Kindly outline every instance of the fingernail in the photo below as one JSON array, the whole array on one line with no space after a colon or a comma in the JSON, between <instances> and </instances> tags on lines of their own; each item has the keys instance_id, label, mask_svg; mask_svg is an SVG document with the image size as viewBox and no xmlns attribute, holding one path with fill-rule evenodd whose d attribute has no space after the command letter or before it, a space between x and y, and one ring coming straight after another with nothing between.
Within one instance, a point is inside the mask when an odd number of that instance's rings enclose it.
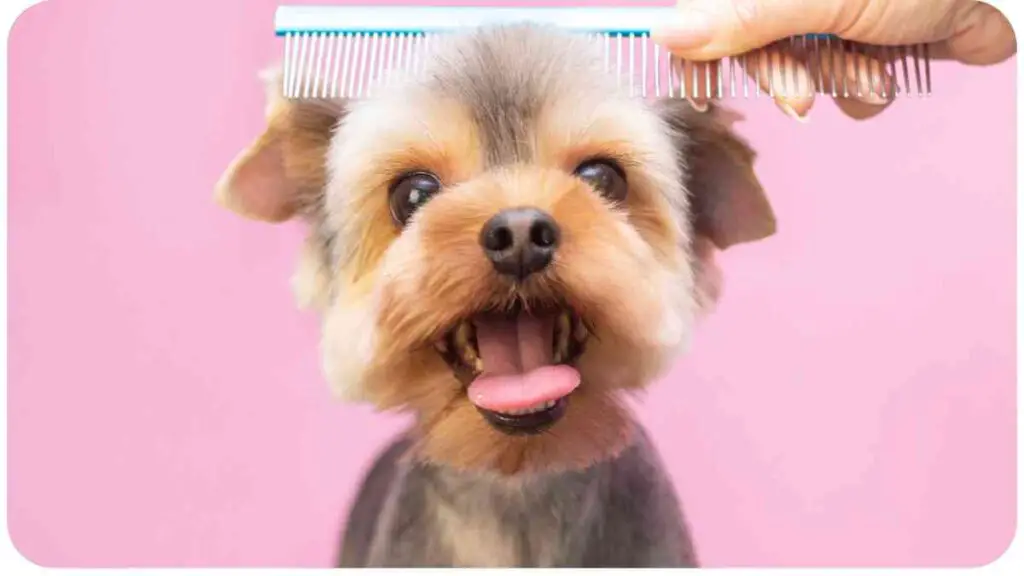
<instances>
[{"instance_id":1,"label":"fingernail","mask_svg":"<svg viewBox=\"0 0 1024 576\"><path fill-rule=\"evenodd\" d=\"M879 89L883 89L885 79L878 76L870 76L866 78L850 78L855 86L859 79L860 82L860 90L856 90L857 93L849 95L853 98L866 104L882 106L889 102L889 98L884 97L879 93Z\"/></svg>"},{"instance_id":2,"label":"fingernail","mask_svg":"<svg viewBox=\"0 0 1024 576\"><path fill-rule=\"evenodd\" d=\"M706 113L709 109L709 105L707 102L695 100L691 98L687 98L687 100L690 104L693 109L700 113Z\"/></svg>"},{"instance_id":3,"label":"fingernail","mask_svg":"<svg viewBox=\"0 0 1024 576\"><path fill-rule=\"evenodd\" d=\"M789 103L780 100L777 105L785 114L798 122L802 124L806 124L809 122L809 118L805 115L800 115Z\"/></svg>"},{"instance_id":4,"label":"fingernail","mask_svg":"<svg viewBox=\"0 0 1024 576\"><path fill-rule=\"evenodd\" d=\"M883 97L879 94L877 94L873 91L869 91L859 96L853 96L858 100L866 104L881 106L888 103L889 99Z\"/></svg>"},{"instance_id":5,"label":"fingernail","mask_svg":"<svg viewBox=\"0 0 1024 576\"><path fill-rule=\"evenodd\" d=\"M651 36L654 41L672 49L685 49L698 47L711 42L713 35L713 29L710 18L704 13L690 9L680 10L679 23L653 30Z\"/></svg>"}]
</instances>

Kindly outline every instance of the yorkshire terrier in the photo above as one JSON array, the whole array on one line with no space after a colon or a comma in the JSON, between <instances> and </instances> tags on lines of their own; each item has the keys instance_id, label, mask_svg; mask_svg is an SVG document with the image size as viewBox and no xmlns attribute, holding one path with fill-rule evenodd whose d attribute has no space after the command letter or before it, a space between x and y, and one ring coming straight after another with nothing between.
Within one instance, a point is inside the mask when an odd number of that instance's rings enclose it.
<instances>
[{"instance_id":1,"label":"yorkshire terrier","mask_svg":"<svg viewBox=\"0 0 1024 576\"><path fill-rule=\"evenodd\" d=\"M266 130L230 165L216 189L220 203L245 217L274 223L300 217L310 225L294 284L300 302L317 310L322 318L321 362L330 385L343 397L413 414L415 425L383 452L366 475L348 517L340 555L341 566L515 566L638 567L697 566L698 560L681 507L652 443L622 403L623 395L649 385L687 345L696 319L717 299L720 275L713 258L717 251L774 233L775 218L753 169L754 153L730 128L734 118L713 104L703 111L682 99L651 101L630 96L603 66L603 49L589 38L541 26L517 23L444 36L429 56L424 70L358 101L282 98L280 76L270 74Z\"/></svg>"}]
</instances>

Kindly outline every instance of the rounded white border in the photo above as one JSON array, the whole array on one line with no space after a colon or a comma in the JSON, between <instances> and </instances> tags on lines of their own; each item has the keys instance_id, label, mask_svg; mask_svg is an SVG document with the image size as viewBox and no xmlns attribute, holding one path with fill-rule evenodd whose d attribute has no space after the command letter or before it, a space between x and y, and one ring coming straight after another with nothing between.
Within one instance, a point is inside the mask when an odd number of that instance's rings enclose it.
<instances>
[{"instance_id":1,"label":"rounded white border","mask_svg":"<svg viewBox=\"0 0 1024 576\"><path fill-rule=\"evenodd\" d=\"M0 543L0 574L14 576L25 574L57 573L64 570L41 568L23 557L14 547L7 533L7 424L7 297L7 187L8 183L7 92L8 38L15 22L22 13L45 0L0 0L0 21L7 32L0 61L0 82L2 86L0 93L0 125L5 136L0 146L0 185L3 191L0 207L0 225L3 229L0 254L0 269L3 279L0 289L4 302L0 317L0 323L5 327L0 362L4 392L0 399L0 412L5 423L0 429L0 504L5 536ZM1002 557L985 567L959 570L943 569L943 573L972 571L983 574L1024 574L1024 551L1019 538L1015 537L1009 548ZM1020 389L1018 375L1017 474L1017 526L1020 530L1021 491L1024 481L1021 452L1024 445L1024 429L1020 425ZM1019 303L1024 281L1022 261L1024 256L1019 225L1024 208L1020 191L1021 185L1018 175L1017 192L1017 290ZM1005 13L1015 29L1024 21L1024 3L1019 0L985 0ZM1021 152L1019 142L1024 121L1020 112L1022 97L1021 85L1022 59L1017 57L1017 136L1018 156ZM195 569L189 570L161 569L160 574L194 573L209 574L228 572L251 573L253 569ZM899 573L901 569L872 570L868 569L841 569L843 574L856 574ZM299 572L319 572L320 570L270 569L259 571L265 574L292 576ZM1017 317L1018 369L1020 364L1020 348L1024 342L1020 310L1018 306ZM789 569L744 569L728 570L743 573L776 572L797 572ZM80 574L105 574L111 571L103 569L75 570ZM815 575L839 572L840 569L813 569ZM130 573L158 572L154 569L128 569ZM501 570L485 572L491 575L508 571ZM268 22L268 34L272 32ZM183 35L182 42L189 41Z\"/></svg>"}]
</instances>

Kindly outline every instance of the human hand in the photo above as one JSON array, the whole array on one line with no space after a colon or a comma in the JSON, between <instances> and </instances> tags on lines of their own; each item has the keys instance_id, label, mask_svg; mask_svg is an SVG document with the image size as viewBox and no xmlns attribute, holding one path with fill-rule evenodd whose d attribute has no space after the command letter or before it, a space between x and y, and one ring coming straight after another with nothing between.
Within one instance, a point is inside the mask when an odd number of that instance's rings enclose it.
<instances>
[{"instance_id":1,"label":"human hand","mask_svg":"<svg viewBox=\"0 0 1024 576\"><path fill-rule=\"evenodd\" d=\"M769 47L786 66L759 65L747 70L766 91L773 87L776 102L782 110L799 119L805 118L814 102L814 91L785 89L787 80L782 71L799 86L812 86L806 55L791 45L773 43L790 36L815 33L837 35L847 40L874 45L898 45L927 44L931 58L959 61L966 64L987 65L1001 62L1016 54L1016 39L1009 22L996 8L976 0L680 0L678 25L653 32L654 40L678 57L691 61L711 61ZM851 58L822 63L821 81L831 82L834 77L855 87L846 98L841 94L835 99L841 109L854 118L873 117L892 102L891 89L885 98L872 87L892 84L877 53L869 51Z\"/></svg>"}]
</instances>

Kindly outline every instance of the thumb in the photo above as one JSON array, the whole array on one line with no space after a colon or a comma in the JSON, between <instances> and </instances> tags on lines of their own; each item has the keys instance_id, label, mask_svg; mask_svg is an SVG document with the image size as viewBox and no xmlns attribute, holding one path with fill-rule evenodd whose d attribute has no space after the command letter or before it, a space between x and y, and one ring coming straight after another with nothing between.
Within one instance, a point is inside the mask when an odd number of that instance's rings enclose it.
<instances>
[{"instance_id":1,"label":"thumb","mask_svg":"<svg viewBox=\"0 0 1024 576\"><path fill-rule=\"evenodd\" d=\"M756 49L788 36L809 33L836 33L838 27L847 27L868 9L873 0L680 0L678 17L675 23L651 32L653 40L681 58L700 60L711 60Z\"/></svg>"}]
</instances>

